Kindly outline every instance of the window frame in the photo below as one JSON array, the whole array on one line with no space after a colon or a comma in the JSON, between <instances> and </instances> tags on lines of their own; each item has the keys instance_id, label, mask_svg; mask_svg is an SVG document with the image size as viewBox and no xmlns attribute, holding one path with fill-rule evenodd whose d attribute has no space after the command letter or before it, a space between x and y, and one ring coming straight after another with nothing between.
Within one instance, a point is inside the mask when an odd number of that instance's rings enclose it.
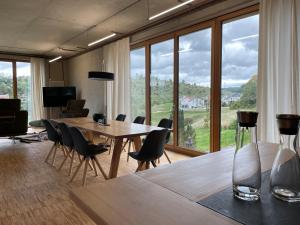
<instances>
[{"instance_id":1,"label":"window frame","mask_svg":"<svg viewBox=\"0 0 300 225\"><path fill-rule=\"evenodd\" d=\"M0 61L3 62L8 62L12 63L12 72L13 78L12 76L13 82L13 98L16 99L18 98L17 87L18 89L17 78L17 62L23 62L30 63L30 61L28 60L13 59L1 58L0 57Z\"/></svg>"},{"instance_id":2,"label":"window frame","mask_svg":"<svg viewBox=\"0 0 300 225\"><path fill-rule=\"evenodd\" d=\"M143 47L145 48L145 62L146 60L145 69L145 84L146 92L145 96L146 110L145 108L146 116L146 124L150 125L151 117L151 88L150 84L151 66L151 45L171 39L174 39L174 64L173 79L174 83L173 88L173 103L175 107L173 114L173 129L174 141L172 145L170 144L166 145L166 149L173 151L193 156L196 156L206 154L201 152L178 146L178 122L179 90L179 37L184 35L204 29L211 28L212 32L211 37L211 77L210 122L210 152L220 151L221 125L221 93L222 59L222 26L224 22L228 22L228 20L233 20L238 19L243 16L247 17L252 15L259 14L259 3L233 12L225 14L203 22L197 23L193 25L174 31L131 45L130 50L137 49Z\"/></svg>"}]
</instances>

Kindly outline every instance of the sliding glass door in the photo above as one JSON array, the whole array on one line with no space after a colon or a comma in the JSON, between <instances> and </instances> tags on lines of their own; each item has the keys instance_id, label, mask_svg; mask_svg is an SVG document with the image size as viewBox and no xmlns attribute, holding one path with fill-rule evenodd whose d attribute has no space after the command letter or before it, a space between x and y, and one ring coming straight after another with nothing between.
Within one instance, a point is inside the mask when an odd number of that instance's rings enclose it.
<instances>
[{"instance_id":1,"label":"sliding glass door","mask_svg":"<svg viewBox=\"0 0 300 225\"><path fill-rule=\"evenodd\" d=\"M21 108L24 110L28 111L28 120L31 121L32 108L31 95L31 80L30 63L28 62L16 62L16 69L17 75L16 73L17 81L17 96L21 101Z\"/></svg>"},{"instance_id":2,"label":"sliding glass door","mask_svg":"<svg viewBox=\"0 0 300 225\"><path fill-rule=\"evenodd\" d=\"M145 112L148 124L155 125L163 118L173 118L173 138L168 147L181 152L196 155L213 151L217 151L223 148L233 148L236 125L236 110L256 110L256 94L258 59L258 39L259 23L258 6L252 6L245 9L221 16L214 19L137 44L137 48L132 51L132 58L137 58L138 52L144 55L143 62L136 66L138 59L131 64L132 71L136 71L139 66L144 82L139 87L145 85L142 93L133 83L131 92L138 96L131 96L133 103L132 110L135 114L137 108L145 107L143 112L141 108L140 113Z\"/></svg>"},{"instance_id":3,"label":"sliding glass door","mask_svg":"<svg viewBox=\"0 0 300 225\"><path fill-rule=\"evenodd\" d=\"M17 98L21 100L21 109L28 111L28 119L30 122L32 113L31 92L31 67L29 62L17 61L13 60L1 61L0 59L0 99Z\"/></svg>"},{"instance_id":4,"label":"sliding glass door","mask_svg":"<svg viewBox=\"0 0 300 225\"><path fill-rule=\"evenodd\" d=\"M145 48L141 48L131 51L130 59L131 61L131 74L130 79L131 91L130 96L131 94L131 118L133 121L135 117L140 116L146 116L145 107L146 107L145 102L146 97L145 96Z\"/></svg>"},{"instance_id":5,"label":"sliding glass door","mask_svg":"<svg viewBox=\"0 0 300 225\"><path fill-rule=\"evenodd\" d=\"M258 67L258 44L259 22L259 15L252 15L247 17L238 18L228 21L224 21L222 28L222 73L221 106L221 148L226 148L234 146L235 142L236 116L237 110L256 111L256 91Z\"/></svg>"},{"instance_id":6,"label":"sliding glass door","mask_svg":"<svg viewBox=\"0 0 300 225\"><path fill-rule=\"evenodd\" d=\"M178 123L178 142L179 146L204 152L208 152L210 148L210 98L211 76L211 28L206 29L187 34L179 37L179 100Z\"/></svg>"}]
</instances>

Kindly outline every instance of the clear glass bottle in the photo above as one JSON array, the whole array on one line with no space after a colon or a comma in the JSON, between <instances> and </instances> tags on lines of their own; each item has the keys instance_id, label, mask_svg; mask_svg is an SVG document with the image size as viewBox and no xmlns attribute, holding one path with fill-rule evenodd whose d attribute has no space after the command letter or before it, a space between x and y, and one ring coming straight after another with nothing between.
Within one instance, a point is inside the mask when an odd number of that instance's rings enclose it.
<instances>
[{"instance_id":1,"label":"clear glass bottle","mask_svg":"<svg viewBox=\"0 0 300 225\"><path fill-rule=\"evenodd\" d=\"M300 169L299 152L298 154L299 146L298 134L299 128L299 115L287 114L278 114L277 117L277 122L279 130L280 136L280 142L277 154L273 163L272 169L270 177L270 189L273 195L277 198L284 201L291 202L300 202Z\"/></svg>"},{"instance_id":2,"label":"clear glass bottle","mask_svg":"<svg viewBox=\"0 0 300 225\"><path fill-rule=\"evenodd\" d=\"M233 192L234 196L242 200L251 201L255 201L260 199L261 175L261 167L258 147L257 140L257 131L256 126L258 114L257 112L238 111L237 114L236 146L234 157L232 183L233 181ZM249 143L246 145L244 144Z\"/></svg>"}]
</instances>

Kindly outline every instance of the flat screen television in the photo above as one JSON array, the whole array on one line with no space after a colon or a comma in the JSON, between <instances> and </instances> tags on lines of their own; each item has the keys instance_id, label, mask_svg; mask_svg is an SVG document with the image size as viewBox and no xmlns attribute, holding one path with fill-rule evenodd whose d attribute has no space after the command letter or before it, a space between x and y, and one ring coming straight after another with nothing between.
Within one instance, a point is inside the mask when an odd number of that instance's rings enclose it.
<instances>
[{"instance_id":1,"label":"flat screen television","mask_svg":"<svg viewBox=\"0 0 300 225\"><path fill-rule=\"evenodd\" d=\"M44 107L59 107L66 106L66 105L69 99L70 100L76 99L76 88L71 86L67 87L43 87L43 101Z\"/></svg>"}]
</instances>

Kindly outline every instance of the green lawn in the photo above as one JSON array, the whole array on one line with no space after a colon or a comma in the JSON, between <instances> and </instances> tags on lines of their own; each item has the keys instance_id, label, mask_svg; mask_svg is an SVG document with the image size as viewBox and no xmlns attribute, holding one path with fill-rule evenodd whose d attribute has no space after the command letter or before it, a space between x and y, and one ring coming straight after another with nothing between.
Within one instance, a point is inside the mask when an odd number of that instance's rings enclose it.
<instances>
[{"instance_id":1,"label":"green lawn","mask_svg":"<svg viewBox=\"0 0 300 225\"><path fill-rule=\"evenodd\" d=\"M203 127L204 121L205 118L209 118L209 112L204 109L192 109L184 111L184 115L185 121L187 118L192 119L192 126L195 130L196 136L194 145L193 149L197 151L204 152L209 152L210 144L210 129L207 127ZM236 118L236 110L230 110L229 107L222 107L221 122L221 148L231 147L235 147L235 135L236 129L231 125L234 125ZM152 109L151 119L153 125L157 124L161 118L170 118L171 113L173 104L171 102L166 104L162 104L153 106ZM249 142L249 136L246 136L245 142ZM255 110L253 109L243 109L246 110ZM184 148L185 143L182 143ZM182 127L178 130L183 129Z\"/></svg>"}]
</instances>

